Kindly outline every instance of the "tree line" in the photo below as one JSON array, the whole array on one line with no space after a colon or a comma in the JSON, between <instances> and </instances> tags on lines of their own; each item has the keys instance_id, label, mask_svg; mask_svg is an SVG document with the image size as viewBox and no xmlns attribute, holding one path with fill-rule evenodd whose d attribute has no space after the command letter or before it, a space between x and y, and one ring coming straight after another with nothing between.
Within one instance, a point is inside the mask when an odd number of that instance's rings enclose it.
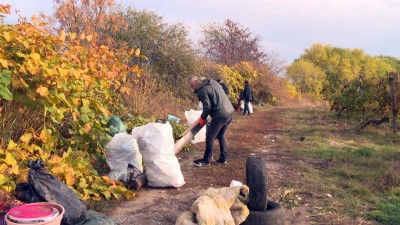
<instances>
[{"instance_id":1,"label":"tree line","mask_svg":"<svg viewBox=\"0 0 400 225\"><path fill-rule=\"evenodd\" d=\"M287 68L286 78L292 82L300 93L306 94L318 99L327 100L338 116L348 116L365 121L359 126L362 127L367 122L378 118L386 120L391 116L393 121L397 120L398 105L400 93L398 89L399 85L398 75L400 70L400 60L396 58L387 56L370 56L360 49L350 49L334 47L330 45L315 44L309 48L296 60ZM397 129L396 125L393 129Z\"/></svg>"},{"instance_id":2,"label":"tree line","mask_svg":"<svg viewBox=\"0 0 400 225\"><path fill-rule=\"evenodd\" d=\"M227 19L221 23L211 22L202 28L202 35L197 46L189 37L188 30L182 23L167 23L162 17L151 11L145 10L138 10L130 7L126 8L116 4L114 0L88 0L84 1L66 0L54 0L54 12L50 15L41 15L48 24L48 29L57 33L62 30L79 34L94 34L97 45L105 45L115 48L139 48L142 57L132 59L132 64L136 63L147 70L147 75L141 79L151 79L156 82L155 87L160 90L166 88L179 98L186 98L190 95L190 91L187 87L187 78L191 75L195 75L222 79L235 90L239 88L237 83L229 83L230 77L225 77L227 69L234 70L239 78L234 80L244 81L242 70L234 69L245 63L262 76L255 76L250 79L258 82L255 92L263 94L255 97L261 101L269 102L280 97L282 91L268 86L266 80L274 79L283 86L288 85L278 78L273 78L283 70L285 63L275 55L264 50L261 44L261 38L237 22ZM233 93L232 100L237 93Z\"/></svg>"}]
</instances>

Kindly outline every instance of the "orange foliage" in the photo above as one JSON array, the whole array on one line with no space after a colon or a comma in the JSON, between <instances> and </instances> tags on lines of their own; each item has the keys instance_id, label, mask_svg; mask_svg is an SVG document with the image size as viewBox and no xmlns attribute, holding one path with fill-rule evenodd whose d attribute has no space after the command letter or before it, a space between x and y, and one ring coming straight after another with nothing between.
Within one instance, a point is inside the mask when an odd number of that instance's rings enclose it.
<instances>
[{"instance_id":1,"label":"orange foliage","mask_svg":"<svg viewBox=\"0 0 400 225\"><path fill-rule=\"evenodd\" d=\"M56 29L78 34L83 40L86 33L87 34L91 34L94 41L99 45L112 45L114 41L111 34L122 29L126 29L127 26L124 17L115 12L115 0L54 0L55 5L54 7L55 11L53 17L59 22L60 26ZM48 17L47 22L51 23L55 26L54 20L52 21Z\"/></svg>"}]
</instances>

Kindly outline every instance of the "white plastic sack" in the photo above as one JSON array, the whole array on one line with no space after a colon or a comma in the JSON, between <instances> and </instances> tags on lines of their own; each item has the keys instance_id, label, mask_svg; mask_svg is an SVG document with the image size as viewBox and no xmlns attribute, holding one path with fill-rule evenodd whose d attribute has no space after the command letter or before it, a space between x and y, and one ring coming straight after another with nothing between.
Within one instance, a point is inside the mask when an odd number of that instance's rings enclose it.
<instances>
[{"instance_id":1,"label":"white plastic sack","mask_svg":"<svg viewBox=\"0 0 400 225\"><path fill-rule=\"evenodd\" d=\"M109 166L111 170L110 177L111 178L116 180L125 179L127 172L128 164L130 163L143 173L142 156L140 153L138 145L136 139L133 138L133 136L125 133L118 133L113 137L111 141L107 143L105 147L106 151L106 161Z\"/></svg>"},{"instance_id":2,"label":"white plastic sack","mask_svg":"<svg viewBox=\"0 0 400 225\"><path fill-rule=\"evenodd\" d=\"M253 108L251 102L249 102L249 113L252 114L253 112Z\"/></svg>"},{"instance_id":3,"label":"white plastic sack","mask_svg":"<svg viewBox=\"0 0 400 225\"><path fill-rule=\"evenodd\" d=\"M202 112L202 110L196 110L190 109L190 111L185 111L185 117L187 121L187 125L189 126L195 122L200 116ZM201 142L204 142L206 138L206 126L204 126L192 139L190 142L193 144Z\"/></svg>"},{"instance_id":4,"label":"white plastic sack","mask_svg":"<svg viewBox=\"0 0 400 225\"><path fill-rule=\"evenodd\" d=\"M253 112L253 108L251 102L249 102L249 111L251 115ZM240 109L243 110L244 110L244 102L242 99L240 102Z\"/></svg>"},{"instance_id":5,"label":"white plastic sack","mask_svg":"<svg viewBox=\"0 0 400 225\"><path fill-rule=\"evenodd\" d=\"M137 127L132 130L132 136L137 139L138 146L143 158L144 165L146 169L145 173L147 177L149 186L158 187L179 187L185 184L183 176L181 172L179 163L174 153L174 142L172 128L168 122L164 124L162 123L154 123L154 122L143 126Z\"/></svg>"}]
</instances>

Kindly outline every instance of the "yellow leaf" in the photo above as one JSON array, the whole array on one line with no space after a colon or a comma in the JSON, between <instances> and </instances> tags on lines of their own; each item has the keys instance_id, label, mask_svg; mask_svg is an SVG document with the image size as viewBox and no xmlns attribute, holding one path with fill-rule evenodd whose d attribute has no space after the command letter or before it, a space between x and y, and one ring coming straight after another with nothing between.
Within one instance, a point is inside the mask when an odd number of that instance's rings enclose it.
<instances>
[{"instance_id":1,"label":"yellow leaf","mask_svg":"<svg viewBox=\"0 0 400 225\"><path fill-rule=\"evenodd\" d=\"M121 87L121 92L125 94L130 94L131 92L130 88L125 87Z\"/></svg>"},{"instance_id":2,"label":"yellow leaf","mask_svg":"<svg viewBox=\"0 0 400 225\"><path fill-rule=\"evenodd\" d=\"M68 70L67 69L59 68L58 69L59 75L63 77L67 76L68 72Z\"/></svg>"},{"instance_id":3,"label":"yellow leaf","mask_svg":"<svg viewBox=\"0 0 400 225\"><path fill-rule=\"evenodd\" d=\"M38 61L40 61L40 57L41 58L39 54L37 53L31 53L30 56L33 60Z\"/></svg>"},{"instance_id":4,"label":"yellow leaf","mask_svg":"<svg viewBox=\"0 0 400 225\"><path fill-rule=\"evenodd\" d=\"M33 75L37 75L39 71L39 67L37 66L31 65L33 64L29 64L25 67L27 67L26 69Z\"/></svg>"},{"instance_id":5,"label":"yellow leaf","mask_svg":"<svg viewBox=\"0 0 400 225\"><path fill-rule=\"evenodd\" d=\"M90 41L92 40L93 36L94 35L89 35L86 37L87 41L91 42Z\"/></svg>"},{"instance_id":6,"label":"yellow leaf","mask_svg":"<svg viewBox=\"0 0 400 225\"><path fill-rule=\"evenodd\" d=\"M54 165L59 165L62 161L63 159L64 158L57 156L59 155L53 154L55 155L52 155L50 159L49 158L48 163L50 163ZM54 167L53 165L53 169L54 169Z\"/></svg>"},{"instance_id":7,"label":"yellow leaf","mask_svg":"<svg viewBox=\"0 0 400 225\"><path fill-rule=\"evenodd\" d=\"M29 47L29 43L27 41L23 41L23 43L24 47L28 49Z\"/></svg>"},{"instance_id":8,"label":"yellow leaf","mask_svg":"<svg viewBox=\"0 0 400 225\"><path fill-rule=\"evenodd\" d=\"M4 68L8 68L8 64L7 60L3 59L0 59L0 62Z\"/></svg>"},{"instance_id":9,"label":"yellow leaf","mask_svg":"<svg viewBox=\"0 0 400 225\"><path fill-rule=\"evenodd\" d=\"M76 38L77 34L75 33L69 33L70 39L70 40L74 40Z\"/></svg>"},{"instance_id":10,"label":"yellow leaf","mask_svg":"<svg viewBox=\"0 0 400 225\"><path fill-rule=\"evenodd\" d=\"M24 58L26 57L25 54L21 53L22 52L18 52L15 54L19 57Z\"/></svg>"},{"instance_id":11,"label":"yellow leaf","mask_svg":"<svg viewBox=\"0 0 400 225\"><path fill-rule=\"evenodd\" d=\"M72 173L68 173L65 178L66 179L66 183L69 187L70 186L74 185L76 181L75 177Z\"/></svg>"},{"instance_id":12,"label":"yellow leaf","mask_svg":"<svg viewBox=\"0 0 400 225\"><path fill-rule=\"evenodd\" d=\"M99 104L97 104L97 108L104 114L108 115L109 114L109 110L105 107L104 107Z\"/></svg>"},{"instance_id":13,"label":"yellow leaf","mask_svg":"<svg viewBox=\"0 0 400 225\"><path fill-rule=\"evenodd\" d=\"M114 193L112 193L114 197L118 200L122 197L120 193L112 192Z\"/></svg>"},{"instance_id":14,"label":"yellow leaf","mask_svg":"<svg viewBox=\"0 0 400 225\"><path fill-rule=\"evenodd\" d=\"M49 94L48 88L43 86L40 86L40 87L36 89L36 92L40 95L45 97L46 96Z\"/></svg>"},{"instance_id":15,"label":"yellow leaf","mask_svg":"<svg viewBox=\"0 0 400 225\"><path fill-rule=\"evenodd\" d=\"M84 82L86 88L88 88L90 86L91 82L86 80Z\"/></svg>"},{"instance_id":16,"label":"yellow leaf","mask_svg":"<svg viewBox=\"0 0 400 225\"><path fill-rule=\"evenodd\" d=\"M15 150L18 146L14 141L10 140L8 146L7 145L7 150Z\"/></svg>"},{"instance_id":17,"label":"yellow leaf","mask_svg":"<svg viewBox=\"0 0 400 225\"><path fill-rule=\"evenodd\" d=\"M11 166L16 164L17 162L14 158L13 154L12 156L11 153L7 152L6 153L6 158L4 162Z\"/></svg>"},{"instance_id":18,"label":"yellow leaf","mask_svg":"<svg viewBox=\"0 0 400 225\"><path fill-rule=\"evenodd\" d=\"M23 160L27 159L28 156L26 152L27 151L31 153L33 153L34 150L33 149L30 145L22 143L20 145L22 149L27 150L25 151L20 151L19 154L20 152L19 156L19 160Z\"/></svg>"},{"instance_id":19,"label":"yellow leaf","mask_svg":"<svg viewBox=\"0 0 400 225\"><path fill-rule=\"evenodd\" d=\"M101 176L103 180L105 180L107 183L112 184L113 184L114 181L110 178L107 176Z\"/></svg>"},{"instance_id":20,"label":"yellow leaf","mask_svg":"<svg viewBox=\"0 0 400 225\"><path fill-rule=\"evenodd\" d=\"M19 168L17 164L13 164L11 169L11 173L17 175L19 174Z\"/></svg>"},{"instance_id":21,"label":"yellow leaf","mask_svg":"<svg viewBox=\"0 0 400 225\"><path fill-rule=\"evenodd\" d=\"M102 192L106 199L109 200L111 196L111 195L110 191L105 191L103 192Z\"/></svg>"},{"instance_id":22,"label":"yellow leaf","mask_svg":"<svg viewBox=\"0 0 400 225\"><path fill-rule=\"evenodd\" d=\"M128 53L130 55L132 55L134 52L134 48L131 48Z\"/></svg>"},{"instance_id":23,"label":"yellow leaf","mask_svg":"<svg viewBox=\"0 0 400 225\"><path fill-rule=\"evenodd\" d=\"M64 171L64 167L62 166L53 166L53 168L51 170L52 173L55 174L62 174Z\"/></svg>"},{"instance_id":24,"label":"yellow leaf","mask_svg":"<svg viewBox=\"0 0 400 225\"><path fill-rule=\"evenodd\" d=\"M56 70L48 68L46 68L45 71L46 71L48 75L52 76L57 74Z\"/></svg>"},{"instance_id":25,"label":"yellow leaf","mask_svg":"<svg viewBox=\"0 0 400 225\"><path fill-rule=\"evenodd\" d=\"M3 36L6 40L8 43L10 41L10 37L9 32L5 32L4 31Z\"/></svg>"},{"instance_id":26,"label":"yellow leaf","mask_svg":"<svg viewBox=\"0 0 400 225\"><path fill-rule=\"evenodd\" d=\"M8 168L7 164L4 164L4 163L0 165L0 174L4 174Z\"/></svg>"},{"instance_id":27,"label":"yellow leaf","mask_svg":"<svg viewBox=\"0 0 400 225\"><path fill-rule=\"evenodd\" d=\"M44 130L42 130L39 136L39 140L40 140L45 143L47 142L47 136L48 136L46 131Z\"/></svg>"},{"instance_id":28,"label":"yellow leaf","mask_svg":"<svg viewBox=\"0 0 400 225\"><path fill-rule=\"evenodd\" d=\"M85 107L89 107L90 105L90 101L86 99L82 99L82 106Z\"/></svg>"},{"instance_id":29,"label":"yellow leaf","mask_svg":"<svg viewBox=\"0 0 400 225\"><path fill-rule=\"evenodd\" d=\"M24 134L24 135L20 137L20 141L26 144L29 143L29 142L32 138L33 137L32 133L28 133Z\"/></svg>"},{"instance_id":30,"label":"yellow leaf","mask_svg":"<svg viewBox=\"0 0 400 225\"><path fill-rule=\"evenodd\" d=\"M90 134L92 130L92 126L88 123L84 125L86 126L85 127L84 130L86 134Z\"/></svg>"},{"instance_id":31,"label":"yellow leaf","mask_svg":"<svg viewBox=\"0 0 400 225\"><path fill-rule=\"evenodd\" d=\"M84 34L83 32L80 36L80 39L83 40L86 38L85 32Z\"/></svg>"},{"instance_id":32,"label":"yellow leaf","mask_svg":"<svg viewBox=\"0 0 400 225\"><path fill-rule=\"evenodd\" d=\"M64 30L61 30L60 34L59 35L60 40L64 42L66 37L66 34Z\"/></svg>"},{"instance_id":33,"label":"yellow leaf","mask_svg":"<svg viewBox=\"0 0 400 225\"><path fill-rule=\"evenodd\" d=\"M138 48L137 50L136 48L135 54L138 58L140 55L140 51L141 53L140 48Z\"/></svg>"},{"instance_id":34,"label":"yellow leaf","mask_svg":"<svg viewBox=\"0 0 400 225\"><path fill-rule=\"evenodd\" d=\"M8 182L9 180L4 174L0 174L0 185L2 185Z\"/></svg>"},{"instance_id":35,"label":"yellow leaf","mask_svg":"<svg viewBox=\"0 0 400 225\"><path fill-rule=\"evenodd\" d=\"M88 183L87 185L86 180L85 178L80 178L79 187L84 189L88 187Z\"/></svg>"},{"instance_id":36,"label":"yellow leaf","mask_svg":"<svg viewBox=\"0 0 400 225\"><path fill-rule=\"evenodd\" d=\"M78 79L79 79L81 75L80 75L79 71L75 70L72 71L72 72L75 78Z\"/></svg>"}]
</instances>

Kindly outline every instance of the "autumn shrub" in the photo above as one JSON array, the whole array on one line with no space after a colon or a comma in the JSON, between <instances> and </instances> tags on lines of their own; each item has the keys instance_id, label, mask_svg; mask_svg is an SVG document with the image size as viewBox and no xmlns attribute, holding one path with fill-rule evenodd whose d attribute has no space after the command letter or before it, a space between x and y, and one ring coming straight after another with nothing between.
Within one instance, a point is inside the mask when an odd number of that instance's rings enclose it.
<instances>
[{"instance_id":1,"label":"autumn shrub","mask_svg":"<svg viewBox=\"0 0 400 225\"><path fill-rule=\"evenodd\" d=\"M127 83L127 87L129 87L131 91L128 93L124 94L124 98L126 106L126 110L131 113L141 115L147 117L153 117L161 119L166 119L168 115L172 115L177 116L182 119L184 119L184 111L194 107L191 107L191 94L189 91L186 99L181 98L176 96L173 92L166 87L158 83L157 79L147 72L144 76L142 76L134 81Z\"/></svg>"},{"instance_id":2,"label":"autumn shrub","mask_svg":"<svg viewBox=\"0 0 400 225\"><path fill-rule=\"evenodd\" d=\"M103 145L110 137L105 134L105 125L110 115L119 113L123 108L121 94L130 92L128 88L124 86L128 74L134 77L141 72L138 67L128 67L124 62L133 56L136 51L112 50L105 46L98 46L92 43L92 35L68 33L61 31L57 37L41 29L42 22L33 18L32 22L23 21L14 25L0 25L0 72L1 76L0 91L0 111L1 115L0 134L7 134L2 137L0 145L0 189L9 192L13 190L18 182L26 181L28 169L27 162L34 159L40 159L46 162L48 170L61 180L74 189L83 199L118 198L124 197L129 198L135 195L120 184L116 184L106 177L101 177L92 165L95 160L94 153L103 153ZM7 5L0 5L0 12L9 14L11 6Z\"/></svg>"}]
</instances>

